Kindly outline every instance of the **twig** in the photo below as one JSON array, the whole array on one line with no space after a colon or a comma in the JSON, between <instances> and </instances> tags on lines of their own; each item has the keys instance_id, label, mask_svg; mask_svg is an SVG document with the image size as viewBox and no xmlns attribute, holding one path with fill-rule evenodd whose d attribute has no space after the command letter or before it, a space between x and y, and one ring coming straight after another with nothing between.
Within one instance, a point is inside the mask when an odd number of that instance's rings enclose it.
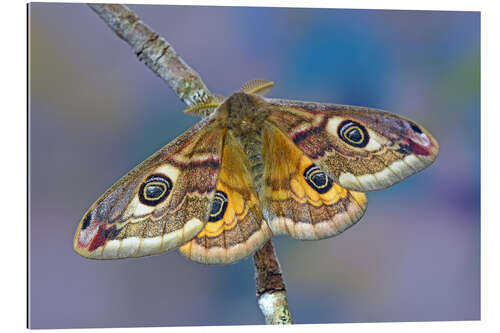
<instances>
[{"instance_id":1,"label":"twig","mask_svg":"<svg viewBox=\"0 0 500 333\"><path fill-rule=\"evenodd\" d=\"M129 9L125 5L111 4L88 4L107 24L117 35L131 46L138 57L142 61L156 74L166 82L186 105L190 107L202 103L208 102L212 95L202 81L198 74L183 61L176 53L169 43L146 25ZM256 272L256 288L259 307L264 315L267 324L293 324L286 297L286 291L277 257L271 239L265 245L254 254L254 264Z\"/></svg>"},{"instance_id":2,"label":"twig","mask_svg":"<svg viewBox=\"0 0 500 333\"><path fill-rule=\"evenodd\" d=\"M275 253L272 241L270 239L263 247L254 254L254 264L256 272L256 288L259 306L265 318L267 324L293 324L287 301L285 285L282 276L280 266Z\"/></svg>"},{"instance_id":3,"label":"twig","mask_svg":"<svg viewBox=\"0 0 500 333\"><path fill-rule=\"evenodd\" d=\"M165 81L174 91L181 100L189 107L199 104L208 102L212 96L198 74L190 67L177 54L170 44L140 20L137 15L124 5L112 4L88 4L107 24L118 36L129 44L133 49L139 60L144 62L152 71Z\"/></svg>"}]
</instances>

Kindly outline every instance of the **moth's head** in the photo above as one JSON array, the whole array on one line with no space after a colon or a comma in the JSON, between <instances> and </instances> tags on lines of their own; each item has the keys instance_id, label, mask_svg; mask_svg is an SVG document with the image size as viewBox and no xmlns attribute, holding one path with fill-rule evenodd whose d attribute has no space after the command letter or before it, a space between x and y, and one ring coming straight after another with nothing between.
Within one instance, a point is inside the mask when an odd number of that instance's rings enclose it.
<instances>
[{"instance_id":1,"label":"moth's head","mask_svg":"<svg viewBox=\"0 0 500 333\"><path fill-rule=\"evenodd\" d=\"M245 107L248 109L256 109L251 107L251 106L258 103L262 104L263 99L259 97L267 94L272 88L274 84L273 82L265 80L254 80L246 82L239 91L227 98L217 94L210 95L206 101L188 108L183 112L202 116L207 116L211 114L216 110L224 109L229 111L230 105L234 105L234 108L240 108Z\"/></svg>"},{"instance_id":2,"label":"moth's head","mask_svg":"<svg viewBox=\"0 0 500 333\"><path fill-rule=\"evenodd\" d=\"M227 98L224 102L227 106L228 110L231 112L239 112L240 110L244 110L247 112L254 110L254 111L262 107L265 102L262 96L254 94L243 92L236 92Z\"/></svg>"}]
</instances>

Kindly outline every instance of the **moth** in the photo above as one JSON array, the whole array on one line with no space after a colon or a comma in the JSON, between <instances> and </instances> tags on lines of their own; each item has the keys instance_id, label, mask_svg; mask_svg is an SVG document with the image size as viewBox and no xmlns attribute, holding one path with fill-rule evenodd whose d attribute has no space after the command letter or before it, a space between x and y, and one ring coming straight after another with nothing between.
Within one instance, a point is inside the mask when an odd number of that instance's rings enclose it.
<instances>
[{"instance_id":1,"label":"moth","mask_svg":"<svg viewBox=\"0 0 500 333\"><path fill-rule=\"evenodd\" d=\"M216 97L209 103L189 108L186 112L204 115L203 119L128 173L101 196L88 210L78 225L74 239L74 251L85 257L95 259L113 259L154 255L178 248L182 255L193 261L206 264L229 264L250 256L274 235L287 235L300 240L324 239L341 233L356 223L363 215L368 204L364 192L384 189L429 166L438 154L438 143L427 130L413 121L379 110L361 107L264 98L274 83L255 79L227 98Z\"/></svg>"}]
</instances>

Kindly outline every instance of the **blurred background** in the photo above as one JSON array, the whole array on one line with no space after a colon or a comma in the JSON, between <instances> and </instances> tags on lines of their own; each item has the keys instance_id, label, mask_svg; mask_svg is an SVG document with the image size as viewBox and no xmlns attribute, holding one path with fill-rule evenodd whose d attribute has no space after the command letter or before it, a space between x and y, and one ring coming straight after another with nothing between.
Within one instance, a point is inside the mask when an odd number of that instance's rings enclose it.
<instances>
[{"instance_id":1,"label":"blurred background","mask_svg":"<svg viewBox=\"0 0 500 333\"><path fill-rule=\"evenodd\" d=\"M141 19L172 44L174 48L201 76L211 91L228 96L248 80L262 78L276 82L270 97L366 106L384 109L417 121L430 131L440 143L440 154L432 166L389 189L368 194L368 209L361 222L336 238L309 242L280 237L273 238L287 286L289 305L296 323L462 320L480 319L480 12L457 12L156 6L130 6ZM90 205L121 176L199 120L182 112L184 106L167 85L138 60L132 51L85 4L30 4L30 130L31 158L30 321L33 328L264 324L264 320L256 303L252 258L230 266L206 266L190 262L174 251L160 256L112 261L93 261L81 257L71 250L76 225Z\"/></svg>"}]
</instances>

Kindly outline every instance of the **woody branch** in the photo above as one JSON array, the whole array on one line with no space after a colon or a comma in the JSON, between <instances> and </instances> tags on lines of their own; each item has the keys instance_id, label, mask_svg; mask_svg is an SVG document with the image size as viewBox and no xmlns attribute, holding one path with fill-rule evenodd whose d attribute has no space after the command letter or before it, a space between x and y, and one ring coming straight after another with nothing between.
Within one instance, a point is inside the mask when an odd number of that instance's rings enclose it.
<instances>
[{"instance_id":1,"label":"woody branch","mask_svg":"<svg viewBox=\"0 0 500 333\"><path fill-rule=\"evenodd\" d=\"M170 86L181 100L189 107L209 101L212 96L198 74L190 67L184 61L175 51L170 44L139 19L127 6L115 4L89 4L90 8L95 11L118 36L130 45L139 59ZM267 324L293 324L286 297L286 290L278 260L271 239L265 245L254 254L254 264L256 275L256 288L258 303Z\"/></svg>"},{"instance_id":2,"label":"woody branch","mask_svg":"<svg viewBox=\"0 0 500 333\"><path fill-rule=\"evenodd\" d=\"M137 15L124 5L114 4L88 4L107 24L117 35L131 46L140 61L144 62L150 69L168 84L182 101L189 107L193 106L197 104L207 102L210 97L210 93L198 74L179 57L173 48L165 39L161 37L138 18Z\"/></svg>"}]
</instances>

